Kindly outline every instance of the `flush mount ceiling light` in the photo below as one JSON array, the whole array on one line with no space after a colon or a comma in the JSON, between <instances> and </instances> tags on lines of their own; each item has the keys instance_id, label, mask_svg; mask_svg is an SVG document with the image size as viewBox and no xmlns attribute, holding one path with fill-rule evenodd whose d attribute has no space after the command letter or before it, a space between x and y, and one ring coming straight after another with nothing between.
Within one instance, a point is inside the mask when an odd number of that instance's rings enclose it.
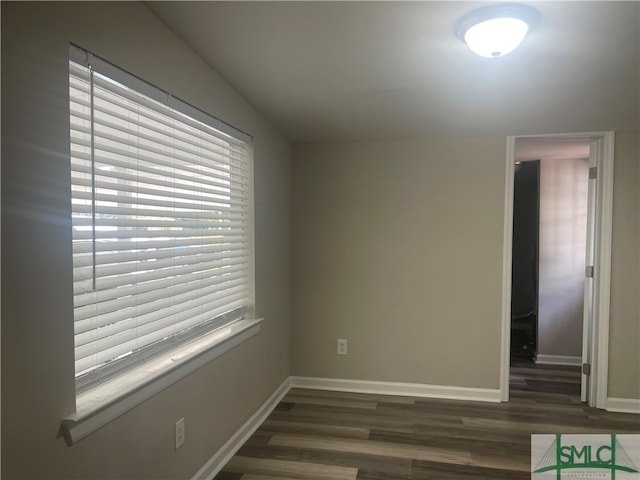
<instances>
[{"instance_id":1,"label":"flush mount ceiling light","mask_svg":"<svg viewBox=\"0 0 640 480\"><path fill-rule=\"evenodd\" d=\"M501 4L474 11L462 18L458 26L458 35L469 47L472 51L483 57L496 58L507 54L514 50L523 40L528 32L537 22L539 18L538 11L526 5L518 4Z\"/></svg>"}]
</instances>

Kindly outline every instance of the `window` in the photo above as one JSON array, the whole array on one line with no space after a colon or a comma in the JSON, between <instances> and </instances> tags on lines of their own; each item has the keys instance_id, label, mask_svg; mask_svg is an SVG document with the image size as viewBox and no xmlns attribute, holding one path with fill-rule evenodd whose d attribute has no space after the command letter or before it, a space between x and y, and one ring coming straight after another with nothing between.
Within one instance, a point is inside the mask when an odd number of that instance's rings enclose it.
<instances>
[{"instance_id":1,"label":"window","mask_svg":"<svg viewBox=\"0 0 640 480\"><path fill-rule=\"evenodd\" d=\"M70 65L71 198L72 202L75 357L76 390L78 394L197 339L254 313L252 151L249 136L81 49L72 46Z\"/></svg>"}]
</instances>

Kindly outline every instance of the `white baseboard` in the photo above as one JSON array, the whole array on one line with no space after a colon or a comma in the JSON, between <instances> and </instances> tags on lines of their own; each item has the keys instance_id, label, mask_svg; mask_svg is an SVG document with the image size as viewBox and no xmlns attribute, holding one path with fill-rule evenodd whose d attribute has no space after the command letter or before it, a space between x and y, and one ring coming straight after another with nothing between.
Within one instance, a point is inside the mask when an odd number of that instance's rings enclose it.
<instances>
[{"instance_id":1,"label":"white baseboard","mask_svg":"<svg viewBox=\"0 0 640 480\"><path fill-rule=\"evenodd\" d=\"M560 365L577 366L581 366L582 362L582 358L578 356L547 355L539 354L536 356L535 363L537 364Z\"/></svg>"},{"instance_id":2,"label":"white baseboard","mask_svg":"<svg viewBox=\"0 0 640 480\"><path fill-rule=\"evenodd\" d=\"M192 478L192 480L210 480L214 478L224 466L267 418L278 404L291 388L291 377L288 377L274 392L265 402L240 428L198 471Z\"/></svg>"},{"instance_id":3,"label":"white baseboard","mask_svg":"<svg viewBox=\"0 0 640 480\"><path fill-rule=\"evenodd\" d=\"M500 389L490 389L466 387L432 385L424 384L353 380L305 377L291 377L291 387L349 392L432 398L439 398L457 400L468 400L492 402L500 402Z\"/></svg>"},{"instance_id":4,"label":"white baseboard","mask_svg":"<svg viewBox=\"0 0 640 480\"><path fill-rule=\"evenodd\" d=\"M607 398L607 403L606 410L612 412L627 413L640 414L640 399L613 398Z\"/></svg>"}]
</instances>

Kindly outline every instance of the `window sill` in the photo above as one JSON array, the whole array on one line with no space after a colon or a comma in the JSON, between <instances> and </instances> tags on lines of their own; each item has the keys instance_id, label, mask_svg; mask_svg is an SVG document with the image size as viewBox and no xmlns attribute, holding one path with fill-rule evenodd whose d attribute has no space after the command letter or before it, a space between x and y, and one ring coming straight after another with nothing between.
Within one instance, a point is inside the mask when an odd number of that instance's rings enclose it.
<instances>
[{"instance_id":1,"label":"window sill","mask_svg":"<svg viewBox=\"0 0 640 480\"><path fill-rule=\"evenodd\" d=\"M61 432L67 444L71 446L109 423L171 385L257 334L261 328L262 319L243 319L215 330L186 344L177 351L167 353L132 370L126 374L108 381L79 395L76 399L76 412L62 419Z\"/></svg>"}]
</instances>

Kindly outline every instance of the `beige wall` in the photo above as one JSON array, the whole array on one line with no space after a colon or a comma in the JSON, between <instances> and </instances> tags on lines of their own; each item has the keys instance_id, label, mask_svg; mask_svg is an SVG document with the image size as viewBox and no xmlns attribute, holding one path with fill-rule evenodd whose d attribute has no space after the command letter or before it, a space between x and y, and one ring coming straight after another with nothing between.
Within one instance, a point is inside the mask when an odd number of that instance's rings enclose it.
<instances>
[{"instance_id":1,"label":"beige wall","mask_svg":"<svg viewBox=\"0 0 640 480\"><path fill-rule=\"evenodd\" d=\"M126 2L103 3L81 2L64 4L2 2L2 440L2 478L190 478L289 375L290 156L290 145L216 74L156 19L142 4ZM248 132L255 136L256 270L257 313L265 318L261 333L70 448L57 436L61 418L74 410L70 213L69 185L68 44L72 41ZM173 423L182 416L186 423L186 444L178 452L173 451Z\"/></svg>"},{"instance_id":2,"label":"beige wall","mask_svg":"<svg viewBox=\"0 0 640 480\"><path fill-rule=\"evenodd\" d=\"M325 144L301 144L294 146L292 312L292 367L294 375L489 388L499 388L502 272L502 250L506 138L457 139L438 141ZM346 338L349 343L349 356L336 356L336 338Z\"/></svg>"},{"instance_id":3,"label":"beige wall","mask_svg":"<svg viewBox=\"0 0 640 480\"><path fill-rule=\"evenodd\" d=\"M610 329L609 384L609 397L640 399L640 247L640 231L639 224L640 192L639 172L640 162L640 133L636 132L616 132L614 184L611 290Z\"/></svg>"},{"instance_id":4,"label":"beige wall","mask_svg":"<svg viewBox=\"0 0 640 480\"><path fill-rule=\"evenodd\" d=\"M462 138L445 141L298 144L294 148L292 295L292 370L294 375L475 387L499 388L501 263L504 198L504 138ZM639 263L638 254L639 237L638 132L616 133L610 334L609 397L640 399ZM336 338L349 339L349 356L336 356Z\"/></svg>"},{"instance_id":5,"label":"beige wall","mask_svg":"<svg viewBox=\"0 0 640 480\"><path fill-rule=\"evenodd\" d=\"M540 165L539 296L538 305L538 333L537 354L582 357L582 333L584 293L584 277L586 252L589 173L589 159L541 159Z\"/></svg>"}]
</instances>

